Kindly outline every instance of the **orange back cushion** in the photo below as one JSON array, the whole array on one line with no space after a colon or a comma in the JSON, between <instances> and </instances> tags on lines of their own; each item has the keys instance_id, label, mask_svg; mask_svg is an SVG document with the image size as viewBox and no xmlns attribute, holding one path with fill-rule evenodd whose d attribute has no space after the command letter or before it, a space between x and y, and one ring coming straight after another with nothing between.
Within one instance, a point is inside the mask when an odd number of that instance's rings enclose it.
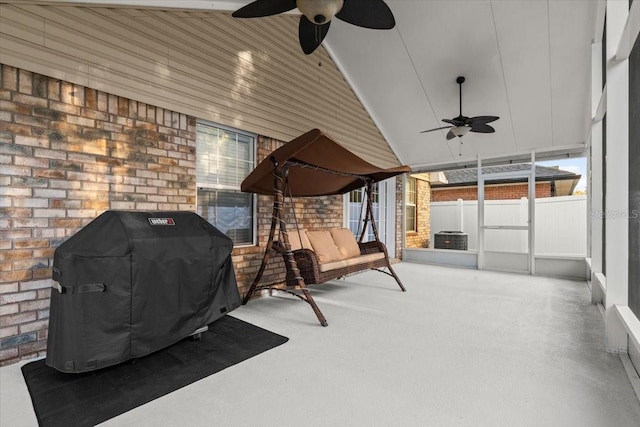
<instances>
[{"instance_id":1,"label":"orange back cushion","mask_svg":"<svg viewBox=\"0 0 640 427\"><path fill-rule=\"evenodd\" d=\"M342 256L342 259L347 259L357 257L361 255L360 249L353 234L350 230L345 228L339 229L331 229L330 232L337 247Z\"/></svg>"},{"instance_id":2,"label":"orange back cushion","mask_svg":"<svg viewBox=\"0 0 640 427\"><path fill-rule=\"evenodd\" d=\"M288 235L290 244L292 250L307 249L313 249L313 248L307 236L305 229L296 230L295 228L288 231Z\"/></svg>"},{"instance_id":3,"label":"orange back cushion","mask_svg":"<svg viewBox=\"0 0 640 427\"><path fill-rule=\"evenodd\" d=\"M327 230L310 230L306 232L315 253L320 263L337 261L342 259L341 253L336 246L330 232Z\"/></svg>"}]
</instances>

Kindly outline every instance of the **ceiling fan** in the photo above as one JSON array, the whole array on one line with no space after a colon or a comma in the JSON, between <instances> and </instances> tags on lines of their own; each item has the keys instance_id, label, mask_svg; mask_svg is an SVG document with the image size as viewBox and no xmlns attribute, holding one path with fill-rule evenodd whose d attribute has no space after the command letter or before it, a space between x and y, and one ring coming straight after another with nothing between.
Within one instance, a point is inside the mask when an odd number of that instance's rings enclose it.
<instances>
[{"instance_id":1,"label":"ceiling fan","mask_svg":"<svg viewBox=\"0 0 640 427\"><path fill-rule=\"evenodd\" d=\"M299 25L299 39L303 52L309 56L322 42L328 32L331 20L334 16L343 21L357 26L374 29L392 29L395 25L395 19L390 9L383 0L256 0L233 12L232 16L238 18L246 18L263 17L281 13L297 8L302 12Z\"/></svg>"},{"instance_id":2,"label":"ceiling fan","mask_svg":"<svg viewBox=\"0 0 640 427\"><path fill-rule=\"evenodd\" d=\"M423 131L419 133L424 133L444 129L450 129L446 136L447 140L450 140L456 137L462 138L467 132L488 133L494 133L495 129L487 124L500 119L496 116L485 116L467 117L462 115L462 85L465 81L465 77L461 76L456 78L456 82L459 86L459 102L460 108L459 115L452 119L443 119L442 121L450 125Z\"/></svg>"}]
</instances>

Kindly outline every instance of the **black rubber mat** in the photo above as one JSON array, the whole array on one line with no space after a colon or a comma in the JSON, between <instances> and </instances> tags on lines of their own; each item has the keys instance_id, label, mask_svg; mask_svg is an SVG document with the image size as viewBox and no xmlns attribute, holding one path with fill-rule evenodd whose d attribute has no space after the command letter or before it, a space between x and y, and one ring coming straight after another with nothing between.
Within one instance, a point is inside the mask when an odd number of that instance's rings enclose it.
<instances>
[{"instance_id":1,"label":"black rubber mat","mask_svg":"<svg viewBox=\"0 0 640 427\"><path fill-rule=\"evenodd\" d=\"M23 365L22 370L40 426L93 426L247 359L287 342L287 338L227 315L211 324L208 331L202 333L200 340L187 339L150 355L115 366L88 373L78 374L62 373L46 365L43 359Z\"/></svg>"}]
</instances>

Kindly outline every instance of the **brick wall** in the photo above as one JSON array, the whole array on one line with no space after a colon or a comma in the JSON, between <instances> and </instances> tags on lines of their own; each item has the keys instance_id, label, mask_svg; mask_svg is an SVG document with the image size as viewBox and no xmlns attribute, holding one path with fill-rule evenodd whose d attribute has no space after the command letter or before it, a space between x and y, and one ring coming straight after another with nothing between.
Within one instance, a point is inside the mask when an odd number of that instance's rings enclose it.
<instances>
[{"instance_id":1,"label":"brick wall","mask_svg":"<svg viewBox=\"0 0 640 427\"><path fill-rule=\"evenodd\" d=\"M395 236L396 238L395 245L396 243L396 251L395 251L397 259L402 259L403 243L402 239L403 231L403 214L404 194L403 183L404 179L404 175L400 175L396 177L396 222Z\"/></svg>"},{"instance_id":2,"label":"brick wall","mask_svg":"<svg viewBox=\"0 0 640 427\"><path fill-rule=\"evenodd\" d=\"M0 365L35 356L43 356L46 349L52 259L55 248L106 209L131 210L195 210L195 118L7 66L1 65L0 80ZM271 220L272 198L259 195L257 209L259 246L234 248L233 259L240 292L244 293L252 283L262 258ZM343 227L343 196L294 199L298 222L306 228ZM273 255L261 283L274 283L284 280L283 262ZM258 161L283 143L272 139L258 137Z\"/></svg>"},{"instance_id":3,"label":"brick wall","mask_svg":"<svg viewBox=\"0 0 640 427\"><path fill-rule=\"evenodd\" d=\"M105 210L195 210L195 121L187 116L3 65L1 69L0 106L0 364L42 354L46 346L53 251L60 243Z\"/></svg>"},{"instance_id":4,"label":"brick wall","mask_svg":"<svg viewBox=\"0 0 640 427\"><path fill-rule=\"evenodd\" d=\"M528 197L528 185L524 183L489 185L485 187L485 200L494 200L517 199L524 197ZM446 201L456 201L457 199L468 200L477 200L477 186L469 186L466 187L432 188L431 193L431 201L435 202ZM551 182L538 182L536 185L536 198L551 197Z\"/></svg>"},{"instance_id":5,"label":"brick wall","mask_svg":"<svg viewBox=\"0 0 640 427\"><path fill-rule=\"evenodd\" d=\"M416 212L417 227L416 231L411 232L407 232L405 244L407 248L424 248L429 247L430 241L430 214L431 192L431 187L428 181L421 179L416 179L417 203L416 207L417 213Z\"/></svg>"}]
</instances>

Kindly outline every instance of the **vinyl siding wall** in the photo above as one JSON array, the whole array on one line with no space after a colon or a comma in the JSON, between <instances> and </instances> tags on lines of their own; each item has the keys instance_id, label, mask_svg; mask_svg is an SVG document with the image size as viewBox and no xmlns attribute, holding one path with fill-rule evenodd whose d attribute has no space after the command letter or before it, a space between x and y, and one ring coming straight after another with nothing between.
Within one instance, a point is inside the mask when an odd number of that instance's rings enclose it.
<instances>
[{"instance_id":1,"label":"vinyl siding wall","mask_svg":"<svg viewBox=\"0 0 640 427\"><path fill-rule=\"evenodd\" d=\"M352 151L370 162L383 167L399 165L397 159L323 47L308 57L301 52L297 38L298 17L290 15L245 20L233 19L229 13L148 9L23 5L17 4L0 4L0 63L6 64L83 86L280 140L287 141L315 127L325 131Z\"/></svg>"}]
</instances>

